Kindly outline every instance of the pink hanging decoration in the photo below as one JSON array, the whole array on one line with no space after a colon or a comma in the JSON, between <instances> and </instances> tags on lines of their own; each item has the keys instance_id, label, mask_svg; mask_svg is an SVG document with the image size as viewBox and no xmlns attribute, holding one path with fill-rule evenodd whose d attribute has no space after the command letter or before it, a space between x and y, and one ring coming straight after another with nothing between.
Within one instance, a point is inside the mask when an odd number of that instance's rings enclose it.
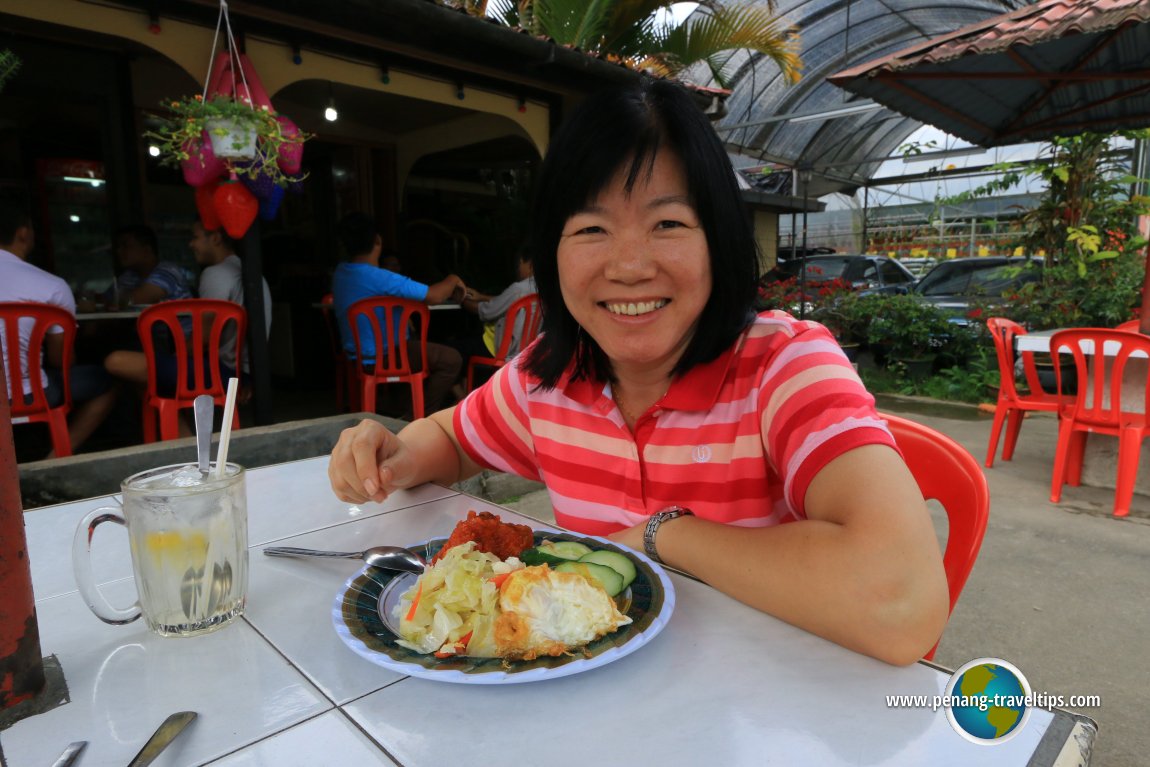
<instances>
[{"instance_id":1,"label":"pink hanging decoration","mask_svg":"<svg viewBox=\"0 0 1150 767\"><path fill-rule=\"evenodd\" d=\"M287 175L295 175L300 172L304 147L298 126L287 116L280 115L277 119L281 126L281 131L285 140L281 147L277 163L280 169Z\"/></svg>"},{"instance_id":2,"label":"pink hanging decoration","mask_svg":"<svg viewBox=\"0 0 1150 767\"><path fill-rule=\"evenodd\" d=\"M212 150L210 138L206 131L202 131L199 139L193 139L184 144L183 148L190 156L181 162L181 166L185 182L194 187L198 187L217 179L226 172L227 168L223 160L217 157Z\"/></svg>"}]
</instances>

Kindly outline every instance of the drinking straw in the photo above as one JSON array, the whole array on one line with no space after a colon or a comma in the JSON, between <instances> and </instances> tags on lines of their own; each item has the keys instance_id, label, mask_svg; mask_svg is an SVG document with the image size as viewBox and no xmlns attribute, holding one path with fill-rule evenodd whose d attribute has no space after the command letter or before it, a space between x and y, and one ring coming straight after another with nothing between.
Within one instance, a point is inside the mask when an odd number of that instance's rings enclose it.
<instances>
[{"instance_id":1,"label":"drinking straw","mask_svg":"<svg viewBox=\"0 0 1150 767\"><path fill-rule=\"evenodd\" d=\"M223 419L217 457L216 477L221 479L225 477L228 450L229 446L238 385L238 379L233 377L229 379L223 414Z\"/></svg>"}]
</instances>

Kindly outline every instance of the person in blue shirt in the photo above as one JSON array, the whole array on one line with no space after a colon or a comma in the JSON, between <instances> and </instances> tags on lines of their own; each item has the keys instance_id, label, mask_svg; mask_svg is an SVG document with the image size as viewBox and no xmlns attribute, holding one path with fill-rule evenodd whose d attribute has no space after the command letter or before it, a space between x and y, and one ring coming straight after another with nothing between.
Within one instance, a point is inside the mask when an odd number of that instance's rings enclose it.
<instances>
[{"instance_id":1,"label":"person in blue shirt","mask_svg":"<svg viewBox=\"0 0 1150 767\"><path fill-rule=\"evenodd\" d=\"M450 299L461 300L467 290L463 282L457 275L452 274L433 284L427 285L380 267L382 241L373 218L361 212L353 212L342 219L338 226L338 235L348 258L335 269L332 283L333 307L338 323L343 347L350 357L355 358L355 348L347 315L350 306L361 299L379 296L390 296L424 302L430 305L442 303ZM445 345L428 342L426 366L428 376L425 382L425 410L430 413L439 409L459 374L463 359L457 350ZM363 342L365 362L374 361L375 349L366 320L362 322L361 335L369 339ZM409 351L414 369L419 369L425 362L419 358L419 346L413 344Z\"/></svg>"},{"instance_id":2,"label":"person in blue shirt","mask_svg":"<svg viewBox=\"0 0 1150 767\"><path fill-rule=\"evenodd\" d=\"M186 299L195 297L195 277L189 268L158 259L158 243L155 231L146 225L126 226L117 231L114 239L117 264L123 270L109 290L118 300L120 304L148 305L168 300Z\"/></svg>"}]
</instances>

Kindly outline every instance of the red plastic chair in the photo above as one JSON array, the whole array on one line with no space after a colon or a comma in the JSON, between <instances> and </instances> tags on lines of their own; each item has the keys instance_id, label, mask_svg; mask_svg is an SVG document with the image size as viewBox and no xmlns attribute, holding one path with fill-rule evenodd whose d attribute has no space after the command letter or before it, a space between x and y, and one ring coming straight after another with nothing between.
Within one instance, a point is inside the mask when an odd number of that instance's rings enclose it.
<instances>
[{"instance_id":1,"label":"red plastic chair","mask_svg":"<svg viewBox=\"0 0 1150 767\"><path fill-rule=\"evenodd\" d=\"M1003 448L1002 459L1009 462L1012 458L1025 411L1037 411L1056 412L1074 401L1073 395L1061 395L1045 393L1039 381L1033 352L1022 352L1023 368L1029 392L1025 394L1019 393L1015 380L1015 338L1026 334L1026 330L1019 324L1004 318L988 318L987 325L994 342L1000 375L1000 386L985 464L987 468L992 467L1003 424L1007 426L1006 438Z\"/></svg>"},{"instance_id":2,"label":"red plastic chair","mask_svg":"<svg viewBox=\"0 0 1150 767\"><path fill-rule=\"evenodd\" d=\"M948 535L943 561L947 579L951 613L954 608L978 555L988 522L990 500L986 479L976 459L962 446L944 434L921 424L894 415L880 414L886 421L925 499L938 501L945 509L948 519ZM937 648L937 644L924 657L931 660Z\"/></svg>"},{"instance_id":3,"label":"red plastic chair","mask_svg":"<svg viewBox=\"0 0 1150 767\"><path fill-rule=\"evenodd\" d=\"M1140 319L1134 319L1121 323L1116 326L1115 330L1130 332L1140 332Z\"/></svg>"},{"instance_id":4,"label":"red plastic chair","mask_svg":"<svg viewBox=\"0 0 1150 767\"><path fill-rule=\"evenodd\" d=\"M411 386L413 418L424 418L424 398L423 385L427 375L427 331L430 313L427 305L418 301L381 296L359 300L348 308L348 317L356 354L355 369L358 382L360 406L366 412L375 412L377 387L384 384L405 383ZM420 370L415 370L411 361L410 346L413 342L419 345ZM375 355L365 355L363 342L367 340L367 332L374 341ZM419 325L418 338L408 333L414 323ZM373 356L375 361L364 364L363 360ZM401 344L393 343L396 338L401 339Z\"/></svg>"},{"instance_id":5,"label":"red plastic chair","mask_svg":"<svg viewBox=\"0 0 1150 767\"><path fill-rule=\"evenodd\" d=\"M246 312L242 306L228 301L204 299L182 299L162 302L145 309L137 320L137 328L148 363L148 379L143 408L144 441L149 443L157 440L156 425L159 421L159 440L171 440L179 437L178 413L181 409L192 408L196 397L205 394L211 395L217 406L224 407L227 384L220 373L220 349L223 333L230 324L234 326L236 337L235 350L236 365L242 358L242 346L246 330ZM162 396L158 389L156 361L157 351L155 334L159 327L164 327L172 340L177 366L176 390L173 396ZM191 337L185 336L180 317L191 317ZM205 350L204 319L208 314L215 314L210 321ZM240 427L238 408L233 411L233 430ZM209 367L211 371L211 383L207 383ZM201 349L207 351L207 361Z\"/></svg>"},{"instance_id":6,"label":"red plastic chair","mask_svg":"<svg viewBox=\"0 0 1150 767\"><path fill-rule=\"evenodd\" d=\"M0 302L0 336L3 340L7 365L5 370L10 392L19 394L10 398L11 421L14 425L28 423L46 423L49 428L55 454L60 457L73 455L66 419L71 407L70 379L69 374L76 330L76 318L65 309L49 304L26 302ZM63 381L63 398L60 405L51 408L41 378L42 364L41 353L47 332L55 326L63 329L62 377ZM27 346L20 345L19 323L33 322ZM26 402L20 388L24 370L31 384L30 402Z\"/></svg>"},{"instance_id":7,"label":"red plastic chair","mask_svg":"<svg viewBox=\"0 0 1150 767\"><path fill-rule=\"evenodd\" d=\"M515 356L509 353L514 339L514 331L517 326L522 329L517 351L524 349L538 334L542 318L538 294L533 293L520 298L509 307L499 345L494 357L471 356L468 363L467 390L471 391L474 387L474 374L476 366L484 366L499 369Z\"/></svg>"},{"instance_id":8,"label":"red plastic chair","mask_svg":"<svg viewBox=\"0 0 1150 767\"><path fill-rule=\"evenodd\" d=\"M350 409L352 404L356 401L355 388L352 382L354 375L354 364L345 351L342 342L333 307L333 295L329 293L322 298L322 311L329 338L335 370L336 406L341 413Z\"/></svg>"},{"instance_id":9,"label":"red plastic chair","mask_svg":"<svg viewBox=\"0 0 1150 767\"><path fill-rule=\"evenodd\" d=\"M1129 513L1143 440L1150 434L1150 428L1144 404L1150 402L1150 336L1118 330L1087 328L1059 331L1051 337L1051 354L1070 353L1073 357L1078 375L1078 395L1073 407L1061 412L1050 500L1059 503L1063 484L1080 485L1085 440L1088 432L1118 436L1119 446L1114 516L1122 517ZM1141 394L1142 402L1130 403L1129 396L1135 393ZM1114 357L1104 354L1102 349L1115 349ZM1059 384L1061 389L1061 369L1056 365ZM1127 406L1123 408L1124 394Z\"/></svg>"}]
</instances>

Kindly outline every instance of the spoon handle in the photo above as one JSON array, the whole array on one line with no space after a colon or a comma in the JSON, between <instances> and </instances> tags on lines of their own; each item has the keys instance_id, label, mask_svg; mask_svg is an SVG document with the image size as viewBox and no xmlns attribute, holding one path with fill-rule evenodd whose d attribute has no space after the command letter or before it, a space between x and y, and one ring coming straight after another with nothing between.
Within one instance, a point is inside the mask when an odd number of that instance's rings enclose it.
<instances>
[{"instance_id":1,"label":"spoon handle","mask_svg":"<svg viewBox=\"0 0 1150 767\"><path fill-rule=\"evenodd\" d=\"M287 547L267 547L263 549L263 553L268 556L279 557L297 557L306 556L332 558L362 559L362 552L339 552L315 550L303 548Z\"/></svg>"},{"instance_id":2,"label":"spoon handle","mask_svg":"<svg viewBox=\"0 0 1150 767\"><path fill-rule=\"evenodd\" d=\"M211 396L204 394L196 397L193 403L194 418L196 430L198 467L202 474L206 476L209 471L211 441L214 411L214 402Z\"/></svg>"}]
</instances>

